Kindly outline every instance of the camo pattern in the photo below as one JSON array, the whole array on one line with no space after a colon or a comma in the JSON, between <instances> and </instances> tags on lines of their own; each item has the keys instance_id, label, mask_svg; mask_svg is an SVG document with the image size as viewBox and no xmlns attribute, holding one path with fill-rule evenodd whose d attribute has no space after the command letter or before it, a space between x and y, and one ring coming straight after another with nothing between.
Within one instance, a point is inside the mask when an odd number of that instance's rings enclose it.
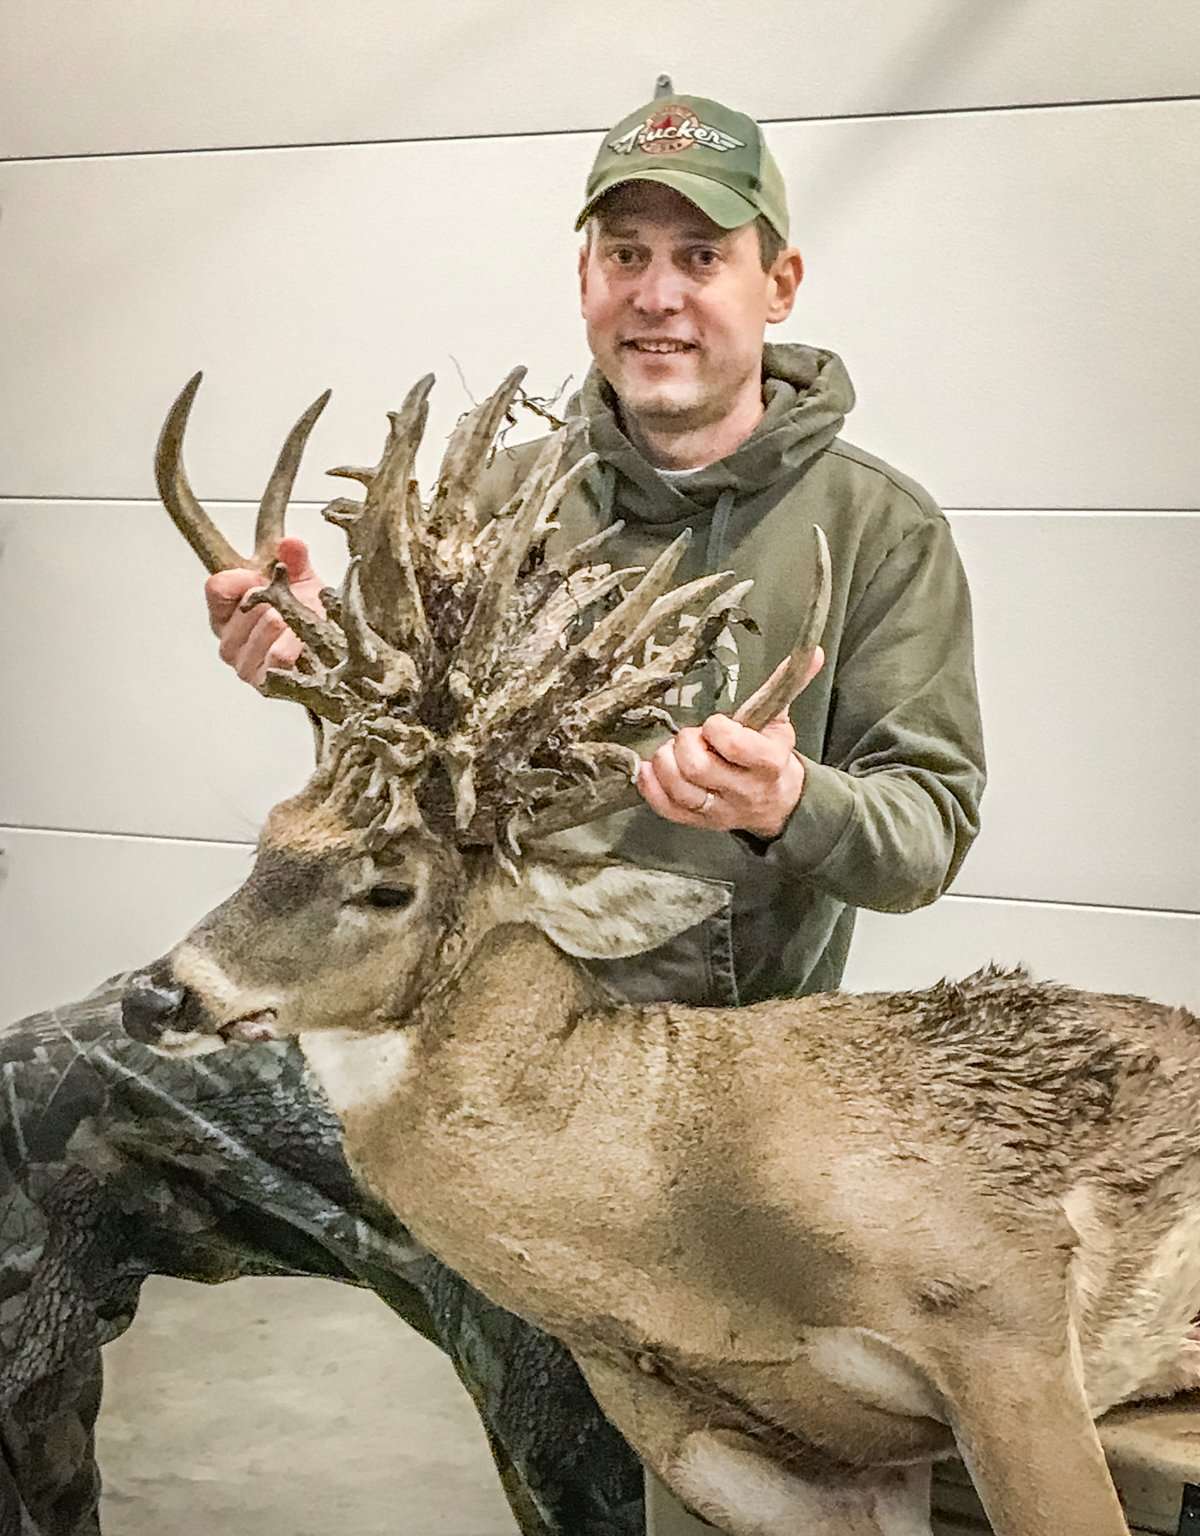
<instances>
[{"instance_id":1,"label":"camo pattern","mask_svg":"<svg viewBox=\"0 0 1200 1536\"><path fill-rule=\"evenodd\" d=\"M405 1320L447 1351L482 1417L510 1505L525 1536L636 1536L644 1530L641 1470L631 1451L604 1420L572 1360L556 1342L485 1300L413 1242L401 1226L354 1183L341 1148L339 1127L294 1045L269 1044L171 1062L125 1036L120 1023L121 976L77 1004L37 1014L0 1032L0 1536L95 1536L100 1530L93 1429L100 1402L100 1348L129 1326L145 1276L161 1274L209 1282L259 1274L328 1276L372 1288Z\"/></svg>"}]
</instances>

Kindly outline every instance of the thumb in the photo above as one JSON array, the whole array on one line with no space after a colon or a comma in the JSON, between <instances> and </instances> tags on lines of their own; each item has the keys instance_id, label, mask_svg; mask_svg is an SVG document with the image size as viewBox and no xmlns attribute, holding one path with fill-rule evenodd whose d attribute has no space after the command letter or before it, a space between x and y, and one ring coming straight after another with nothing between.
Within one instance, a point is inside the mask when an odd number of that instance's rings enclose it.
<instances>
[{"instance_id":1,"label":"thumb","mask_svg":"<svg viewBox=\"0 0 1200 1536\"><path fill-rule=\"evenodd\" d=\"M780 743L785 753L790 753L794 747L796 739L795 732L787 711L784 710L766 723L759 733L765 739Z\"/></svg>"},{"instance_id":2,"label":"thumb","mask_svg":"<svg viewBox=\"0 0 1200 1536\"><path fill-rule=\"evenodd\" d=\"M308 546L303 539L293 536L287 536L279 541L276 558L285 565L289 582L293 586L306 580L317 580L317 574L312 568Z\"/></svg>"}]
</instances>

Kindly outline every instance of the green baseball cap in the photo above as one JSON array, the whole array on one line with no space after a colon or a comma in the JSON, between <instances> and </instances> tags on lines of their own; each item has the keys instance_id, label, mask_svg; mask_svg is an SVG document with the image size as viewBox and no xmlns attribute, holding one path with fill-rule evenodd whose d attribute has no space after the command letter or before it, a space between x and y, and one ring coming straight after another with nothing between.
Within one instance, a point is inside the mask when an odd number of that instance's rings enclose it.
<instances>
[{"instance_id":1,"label":"green baseball cap","mask_svg":"<svg viewBox=\"0 0 1200 1536\"><path fill-rule=\"evenodd\" d=\"M673 188L699 207L715 223L726 230L742 226L762 214L786 242L789 227L786 194L782 175L756 121L710 99L675 93L669 89L621 121L605 135L587 182L585 204L574 227L581 230L600 200L617 185L646 179Z\"/></svg>"}]
</instances>

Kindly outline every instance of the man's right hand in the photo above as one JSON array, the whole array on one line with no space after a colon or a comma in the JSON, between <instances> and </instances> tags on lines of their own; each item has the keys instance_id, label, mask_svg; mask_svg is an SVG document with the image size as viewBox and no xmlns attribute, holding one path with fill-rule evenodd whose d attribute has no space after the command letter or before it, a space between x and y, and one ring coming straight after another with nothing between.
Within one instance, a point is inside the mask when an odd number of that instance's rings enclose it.
<instances>
[{"instance_id":1,"label":"man's right hand","mask_svg":"<svg viewBox=\"0 0 1200 1536\"><path fill-rule=\"evenodd\" d=\"M219 655L244 681L256 687L261 684L268 668L292 666L301 651L301 642L273 607L263 604L243 612L239 606L248 592L268 585L261 571L239 568L214 573L204 584L211 628L219 640ZM286 565L292 592L299 601L319 615L325 616L318 594L325 584L312 568L306 542L291 536L281 539L276 557Z\"/></svg>"}]
</instances>

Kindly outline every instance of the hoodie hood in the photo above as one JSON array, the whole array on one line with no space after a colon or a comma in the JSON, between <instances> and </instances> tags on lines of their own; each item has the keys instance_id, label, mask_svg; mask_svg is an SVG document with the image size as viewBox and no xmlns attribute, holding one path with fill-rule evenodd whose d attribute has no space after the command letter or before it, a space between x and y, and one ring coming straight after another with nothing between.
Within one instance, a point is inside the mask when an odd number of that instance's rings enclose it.
<instances>
[{"instance_id":1,"label":"hoodie hood","mask_svg":"<svg viewBox=\"0 0 1200 1536\"><path fill-rule=\"evenodd\" d=\"M856 396L842 360L833 352L797 344L765 345L763 355L765 414L752 435L731 454L688 476L685 490L666 481L632 444L621 423L612 387L593 364L582 387L569 403L568 417L586 417L589 447L601 457L605 499L618 508L622 517L657 523L673 523L712 510L723 496L745 499L764 489L789 483L837 436Z\"/></svg>"}]
</instances>

